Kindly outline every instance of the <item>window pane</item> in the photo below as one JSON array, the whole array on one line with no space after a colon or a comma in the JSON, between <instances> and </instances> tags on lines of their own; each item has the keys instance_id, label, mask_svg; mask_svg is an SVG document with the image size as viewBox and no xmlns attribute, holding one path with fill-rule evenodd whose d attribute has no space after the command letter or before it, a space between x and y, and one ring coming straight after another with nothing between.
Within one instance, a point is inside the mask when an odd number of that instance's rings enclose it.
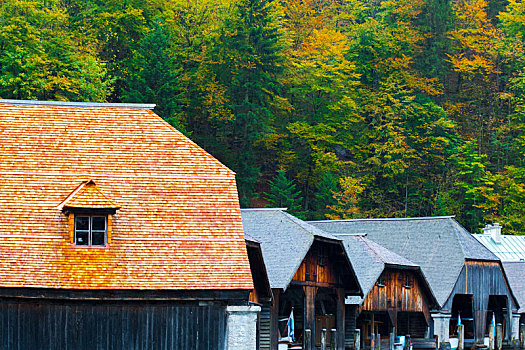
<instances>
[{"instance_id":1,"label":"window pane","mask_svg":"<svg viewBox=\"0 0 525 350\"><path fill-rule=\"evenodd\" d=\"M105 244L105 231L92 231L92 245L95 246L104 246Z\"/></svg>"},{"instance_id":2,"label":"window pane","mask_svg":"<svg viewBox=\"0 0 525 350\"><path fill-rule=\"evenodd\" d=\"M89 230L89 217L80 217L76 216L75 219L75 225L76 223L75 229L78 230Z\"/></svg>"},{"instance_id":3,"label":"window pane","mask_svg":"<svg viewBox=\"0 0 525 350\"><path fill-rule=\"evenodd\" d=\"M106 227L106 217L93 217L92 220L92 230L98 230L105 231Z\"/></svg>"},{"instance_id":4,"label":"window pane","mask_svg":"<svg viewBox=\"0 0 525 350\"><path fill-rule=\"evenodd\" d=\"M88 231L76 231L76 235L75 239L76 245L88 245Z\"/></svg>"}]
</instances>

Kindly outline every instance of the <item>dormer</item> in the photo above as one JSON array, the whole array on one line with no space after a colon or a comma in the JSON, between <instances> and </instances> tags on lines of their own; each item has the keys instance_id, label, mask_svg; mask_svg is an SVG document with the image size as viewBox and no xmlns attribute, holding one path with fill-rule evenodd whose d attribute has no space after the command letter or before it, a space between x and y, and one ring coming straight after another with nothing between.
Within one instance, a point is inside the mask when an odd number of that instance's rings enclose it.
<instances>
[{"instance_id":1,"label":"dormer","mask_svg":"<svg viewBox=\"0 0 525 350\"><path fill-rule=\"evenodd\" d=\"M120 206L102 192L93 180L88 180L79 185L57 208L63 211L68 217L69 236L72 244L79 247L107 247L111 240L113 216L120 207Z\"/></svg>"}]
</instances>

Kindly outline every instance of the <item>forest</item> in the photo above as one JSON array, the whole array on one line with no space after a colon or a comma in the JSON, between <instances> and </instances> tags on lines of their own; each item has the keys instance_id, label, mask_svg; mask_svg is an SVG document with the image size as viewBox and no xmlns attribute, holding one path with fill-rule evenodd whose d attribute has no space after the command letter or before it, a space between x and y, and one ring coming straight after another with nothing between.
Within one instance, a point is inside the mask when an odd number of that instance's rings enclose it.
<instances>
[{"instance_id":1,"label":"forest","mask_svg":"<svg viewBox=\"0 0 525 350\"><path fill-rule=\"evenodd\" d=\"M452 215L471 232L476 233L487 223L499 221L505 234L525 234L525 3L516 0L102 0L0 0L0 98L75 101L156 103L155 112L237 173L239 196L242 207L286 206L291 213L306 219L321 219Z\"/></svg>"}]
</instances>

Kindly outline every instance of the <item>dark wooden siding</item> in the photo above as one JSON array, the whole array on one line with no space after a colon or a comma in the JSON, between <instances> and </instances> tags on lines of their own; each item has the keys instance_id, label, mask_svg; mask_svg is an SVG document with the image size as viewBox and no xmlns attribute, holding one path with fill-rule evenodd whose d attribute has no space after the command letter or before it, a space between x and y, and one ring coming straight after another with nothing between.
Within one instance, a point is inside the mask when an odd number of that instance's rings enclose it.
<instances>
[{"instance_id":1,"label":"dark wooden siding","mask_svg":"<svg viewBox=\"0 0 525 350\"><path fill-rule=\"evenodd\" d=\"M335 249L338 248L331 244L320 244L316 241L309 251L293 277L293 281L312 282L322 285L340 286L342 282L333 259L329 259L335 255Z\"/></svg>"},{"instance_id":2,"label":"dark wooden siding","mask_svg":"<svg viewBox=\"0 0 525 350\"><path fill-rule=\"evenodd\" d=\"M508 286L504 277L503 272L498 262L466 261L465 265L449 298L442 309L450 311L452 307L453 298L455 294L473 294L474 310L486 310L488 303L489 295L504 295L511 301L513 309L517 309L515 305Z\"/></svg>"},{"instance_id":3,"label":"dark wooden siding","mask_svg":"<svg viewBox=\"0 0 525 350\"><path fill-rule=\"evenodd\" d=\"M365 299L362 306L362 311L386 311L390 310L422 312L429 314L429 310L428 299L425 294L425 291L414 271L409 270L385 269L377 282L368 294ZM381 287L377 286L380 281L383 286Z\"/></svg>"},{"instance_id":4,"label":"dark wooden siding","mask_svg":"<svg viewBox=\"0 0 525 350\"><path fill-rule=\"evenodd\" d=\"M89 302L59 301L53 302L22 301L14 299L0 299L0 348L4 350L20 349L177 349L220 350L225 348L226 326L226 315L225 306L217 305L200 306L196 304L125 302L120 303L99 301Z\"/></svg>"}]
</instances>

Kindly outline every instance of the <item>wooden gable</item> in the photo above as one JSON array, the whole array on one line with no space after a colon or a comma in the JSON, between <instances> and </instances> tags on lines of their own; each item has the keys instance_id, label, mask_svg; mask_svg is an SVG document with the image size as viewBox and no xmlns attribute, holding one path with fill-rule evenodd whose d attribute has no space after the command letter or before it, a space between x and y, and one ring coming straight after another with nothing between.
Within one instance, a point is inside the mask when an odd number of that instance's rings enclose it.
<instances>
[{"instance_id":1,"label":"wooden gable","mask_svg":"<svg viewBox=\"0 0 525 350\"><path fill-rule=\"evenodd\" d=\"M332 243L316 240L312 245L306 256L297 270L292 280L292 284L299 285L323 287L343 288L347 289L358 290L358 288L353 281L350 264L346 258L345 254L341 245L337 244L336 242Z\"/></svg>"},{"instance_id":2,"label":"wooden gable","mask_svg":"<svg viewBox=\"0 0 525 350\"><path fill-rule=\"evenodd\" d=\"M421 312L425 313L425 315L429 315L429 301L432 297L427 295L429 291L424 286L417 270L407 269L403 269L385 268L380 277L375 284L366 297L361 307L361 311L398 311Z\"/></svg>"}]
</instances>

